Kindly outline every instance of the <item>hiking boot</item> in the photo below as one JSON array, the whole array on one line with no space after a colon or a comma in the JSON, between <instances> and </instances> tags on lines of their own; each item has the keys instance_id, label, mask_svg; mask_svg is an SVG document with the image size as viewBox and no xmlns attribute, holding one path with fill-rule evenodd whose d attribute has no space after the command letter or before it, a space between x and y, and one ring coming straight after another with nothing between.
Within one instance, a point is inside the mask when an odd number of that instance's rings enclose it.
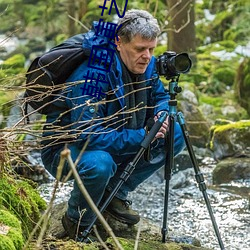
<instances>
[{"instance_id":1,"label":"hiking boot","mask_svg":"<svg viewBox=\"0 0 250 250\"><path fill-rule=\"evenodd\" d=\"M132 206L132 201L126 200L122 200L116 197L115 196L108 206L105 211L117 220L121 222L126 224L131 225L137 224L140 220L140 217L138 213L130 208L131 204Z\"/></svg>"},{"instance_id":2,"label":"hiking boot","mask_svg":"<svg viewBox=\"0 0 250 250\"><path fill-rule=\"evenodd\" d=\"M62 224L66 233L65 237L66 236L70 237L69 238L79 242L91 243L92 242L97 241L97 238L91 234L85 239L83 236L83 232L85 231L86 227L81 226L70 218L68 216L66 212L62 218Z\"/></svg>"}]
</instances>

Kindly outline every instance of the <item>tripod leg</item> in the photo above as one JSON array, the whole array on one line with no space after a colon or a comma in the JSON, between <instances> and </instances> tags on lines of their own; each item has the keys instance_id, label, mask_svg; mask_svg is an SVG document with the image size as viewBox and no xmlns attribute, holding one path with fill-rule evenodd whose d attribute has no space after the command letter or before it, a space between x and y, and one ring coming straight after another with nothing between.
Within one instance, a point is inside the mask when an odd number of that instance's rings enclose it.
<instances>
[{"instance_id":1,"label":"tripod leg","mask_svg":"<svg viewBox=\"0 0 250 250\"><path fill-rule=\"evenodd\" d=\"M168 120L169 118L169 131L166 140L166 144L167 152L165 166L165 188L164 207L163 221L162 234L162 242L165 243L166 241L166 237L168 230L167 226L168 214L168 208L169 192L169 188L170 180L172 175L172 171L174 163L174 124L175 120L174 116L170 114Z\"/></svg>"},{"instance_id":2,"label":"tripod leg","mask_svg":"<svg viewBox=\"0 0 250 250\"><path fill-rule=\"evenodd\" d=\"M199 188L202 193L208 210L213 226L216 235L220 246L221 250L224 250L225 248L223 244L219 230L213 213L212 209L206 190L206 184L205 184L203 175L200 170L198 164L197 160L194 153L190 140L188 131L187 130L183 114L180 112L178 112L177 115L178 120L184 137L189 155L194 168L196 180L199 186Z\"/></svg>"}]
</instances>

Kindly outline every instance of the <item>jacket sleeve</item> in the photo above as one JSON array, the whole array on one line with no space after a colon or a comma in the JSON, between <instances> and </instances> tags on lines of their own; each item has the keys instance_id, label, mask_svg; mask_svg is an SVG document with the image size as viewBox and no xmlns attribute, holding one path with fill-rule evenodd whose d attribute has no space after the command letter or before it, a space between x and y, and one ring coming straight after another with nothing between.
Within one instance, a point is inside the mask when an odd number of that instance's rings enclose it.
<instances>
[{"instance_id":1,"label":"jacket sleeve","mask_svg":"<svg viewBox=\"0 0 250 250\"><path fill-rule=\"evenodd\" d=\"M96 98L88 95L83 95L82 90L83 84L75 84L66 91L67 95L66 101L68 106L70 107L71 126L71 130L76 136L79 147L83 147L86 142L87 144L87 150L103 150L112 154L116 155L120 155L136 153L140 147L140 143L142 142L144 138L146 133L144 129L136 129L138 130L126 129L118 130L105 126L106 121L111 118L105 116L106 108L105 101L100 101Z\"/></svg>"}]
</instances>

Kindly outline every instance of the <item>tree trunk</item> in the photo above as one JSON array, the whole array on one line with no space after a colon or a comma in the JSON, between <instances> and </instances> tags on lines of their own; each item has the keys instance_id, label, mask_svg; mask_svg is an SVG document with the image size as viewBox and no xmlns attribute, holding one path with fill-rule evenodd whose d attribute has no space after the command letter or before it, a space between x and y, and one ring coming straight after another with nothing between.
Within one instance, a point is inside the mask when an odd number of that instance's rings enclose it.
<instances>
[{"instance_id":1,"label":"tree trunk","mask_svg":"<svg viewBox=\"0 0 250 250\"><path fill-rule=\"evenodd\" d=\"M69 16L68 28L68 32L69 36L72 36L76 34L76 23L75 23L76 21L72 19L76 19L76 5L75 0L69 0L67 4L68 13L70 17Z\"/></svg>"},{"instance_id":2,"label":"tree trunk","mask_svg":"<svg viewBox=\"0 0 250 250\"><path fill-rule=\"evenodd\" d=\"M81 20L83 16L87 13L87 8L88 10L87 5L87 0L83 0L79 1L79 7L78 16L79 20Z\"/></svg>"},{"instance_id":3,"label":"tree trunk","mask_svg":"<svg viewBox=\"0 0 250 250\"><path fill-rule=\"evenodd\" d=\"M194 62L196 58L195 50L196 51L195 25L195 9L194 11L195 0L182 0L178 1L174 0L167 0L167 3L169 11L168 37L168 50L174 51L178 53L184 52L188 52Z\"/></svg>"}]
</instances>

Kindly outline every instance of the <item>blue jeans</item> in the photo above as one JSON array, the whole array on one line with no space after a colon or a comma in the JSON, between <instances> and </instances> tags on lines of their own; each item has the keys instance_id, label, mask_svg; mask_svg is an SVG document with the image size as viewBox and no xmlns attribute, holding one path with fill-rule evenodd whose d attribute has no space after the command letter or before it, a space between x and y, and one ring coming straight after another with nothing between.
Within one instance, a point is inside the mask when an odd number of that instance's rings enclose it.
<instances>
[{"instance_id":1,"label":"blue jeans","mask_svg":"<svg viewBox=\"0 0 250 250\"><path fill-rule=\"evenodd\" d=\"M120 179L119 177L129 162L132 161L135 155L119 156L112 155L107 152L99 150L92 151L85 151L82 155L77 165L77 171L86 188L96 205L99 204L106 189L110 191L116 186ZM158 139L157 142L153 143L154 146L151 150L151 159L149 162L144 160L144 156L140 159L135 169L125 183L121 187L115 197L125 200L129 192L133 191L140 184L165 164L165 159L166 151L164 147L164 139ZM86 211L81 219L81 226L87 226L92 222L94 215L78 187L77 183L75 182L68 204L68 216L77 222L80 217L80 212L86 209ZM46 169L55 177L60 157L61 148L56 150L51 147L42 151L42 159ZM176 155L184 149L185 143L179 124L175 122L174 154ZM71 152L71 156L74 162L76 160L81 150L73 143L68 146ZM63 175L67 175L70 168L66 162L63 171Z\"/></svg>"}]
</instances>

